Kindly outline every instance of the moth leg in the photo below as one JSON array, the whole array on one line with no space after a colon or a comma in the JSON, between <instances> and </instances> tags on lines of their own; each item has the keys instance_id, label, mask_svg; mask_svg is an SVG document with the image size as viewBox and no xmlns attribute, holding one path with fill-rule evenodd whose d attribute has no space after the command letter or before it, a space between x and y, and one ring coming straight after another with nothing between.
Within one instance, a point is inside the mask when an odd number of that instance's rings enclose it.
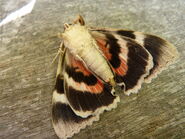
<instances>
[{"instance_id":1,"label":"moth leg","mask_svg":"<svg viewBox=\"0 0 185 139\"><path fill-rule=\"evenodd\" d=\"M59 47L58 51L56 55L52 61L51 65L52 64L53 64L59 55L59 54L63 55L64 53L64 43L62 42Z\"/></svg>"},{"instance_id":2,"label":"moth leg","mask_svg":"<svg viewBox=\"0 0 185 139\"><path fill-rule=\"evenodd\" d=\"M114 88L111 92L114 96L115 94L115 92L125 92L125 83L124 82L118 83L116 83L115 78L111 78L109 81L109 84Z\"/></svg>"},{"instance_id":3,"label":"moth leg","mask_svg":"<svg viewBox=\"0 0 185 139\"><path fill-rule=\"evenodd\" d=\"M75 18L77 19L72 22L75 24L85 25L85 22L82 16L80 15L77 16L79 17Z\"/></svg>"}]
</instances>

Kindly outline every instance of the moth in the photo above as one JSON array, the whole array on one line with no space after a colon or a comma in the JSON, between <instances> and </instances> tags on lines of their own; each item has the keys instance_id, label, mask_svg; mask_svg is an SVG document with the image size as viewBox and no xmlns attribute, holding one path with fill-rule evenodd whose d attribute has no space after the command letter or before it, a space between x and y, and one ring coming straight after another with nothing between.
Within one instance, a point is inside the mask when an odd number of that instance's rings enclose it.
<instances>
[{"instance_id":1,"label":"moth","mask_svg":"<svg viewBox=\"0 0 185 139\"><path fill-rule=\"evenodd\" d=\"M117 104L120 100L119 96L116 90L121 90L121 93L128 95L131 93L137 93L140 88L142 83L148 83L170 64L176 60L178 56L178 52L174 46L165 40L157 36L144 33L127 30L117 29L111 29L91 27L86 26L83 18L80 16L71 24L64 24L64 32L60 34L62 41L59 51L59 58L55 88L53 92L52 105L52 120L55 131L59 138L64 139L72 136L88 125L91 125L94 121L98 121L101 113L116 108Z\"/></svg>"}]
</instances>

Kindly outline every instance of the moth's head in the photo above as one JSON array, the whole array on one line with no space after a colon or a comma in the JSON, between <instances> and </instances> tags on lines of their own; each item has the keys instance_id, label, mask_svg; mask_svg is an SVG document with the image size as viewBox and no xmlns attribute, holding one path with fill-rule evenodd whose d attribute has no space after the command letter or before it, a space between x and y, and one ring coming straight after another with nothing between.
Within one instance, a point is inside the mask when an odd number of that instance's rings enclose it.
<instances>
[{"instance_id":1,"label":"moth's head","mask_svg":"<svg viewBox=\"0 0 185 139\"><path fill-rule=\"evenodd\" d=\"M72 22L74 23L70 24L66 23L64 25L64 32L61 34L61 38L65 41L70 41L72 39L79 37L80 35L87 34L88 32L88 30L85 25L84 18L83 20L82 16L79 15L77 19Z\"/></svg>"},{"instance_id":2,"label":"moth's head","mask_svg":"<svg viewBox=\"0 0 185 139\"><path fill-rule=\"evenodd\" d=\"M78 17L74 20L72 24L65 23L64 26L64 32L70 30L72 29L70 28L74 28L75 25L75 27L78 26L85 26L85 24L84 20L82 16L78 15Z\"/></svg>"},{"instance_id":3,"label":"moth's head","mask_svg":"<svg viewBox=\"0 0 185 139\"><path fill-rule=\"evenodd\" d=\"M84 46L92 46L88 44L91 43L92 43L92 37L90 33L88 28L85 25L85 23L82 17L80 16L72 23L74 24L64 24L64 32L59 36L62 38L64 46L70 50L70 51L76 55L80 55L78 54L80 53L84 50Z\"/></svg>"}]
</instances>

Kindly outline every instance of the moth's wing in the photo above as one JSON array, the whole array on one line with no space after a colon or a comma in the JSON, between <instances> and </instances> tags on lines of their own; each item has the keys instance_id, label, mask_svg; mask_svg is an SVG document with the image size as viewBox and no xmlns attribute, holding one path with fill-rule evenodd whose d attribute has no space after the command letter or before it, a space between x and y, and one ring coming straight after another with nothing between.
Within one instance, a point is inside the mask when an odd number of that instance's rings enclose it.
<instances>
[{"instance_id":1,"label":"moth's wing","mask_svg":"<svg viewBox=\"0 0 185 139\"><path fill-rule=\"evenodd\" d=\"M99 120L99 115L93 115L86 117L88 118L83 118L75 114L71 108L71 107L64 92L64 80L62 74L62 60L60 56L58 66L56 83L54 93L53 91L52 106L52 120L54 128L55 131L59 138L64 139L65 139L72 136L76 133L77 133L88 125L90 125L95 121Z\"/></svg>"},{"instance_id":2,"label":"moth's wing","mask_svg":"<svg viewBox=\"0 0 185 139\"><path fill-rule=\"evenodd\" d=\"M105 32L114 33L118 35L123 36L130 38L134 40L149 51L153 58L154 67L150 70L150 74L146 77L145 78L145 82L149 83L154 78L156 78L159 73L160 73L176 60L179 56L177 49L172 44L165 40L157 36L140 32L137 32L129 30L108 29L107 29L98 29L92 28L92 30L96 31Z\"/></svg>"},{"instance_id":3,"label":"moth's wing","mask_svg":"<svg viewBox=\"0 0 185 139\"><path fill-rule=\"evenodd\" d=\"M125 83L125 94L129 94L128 95L132 92L136 93L141 87L142 82L143 82L145 77L148 75L150 70L153 66L153 60L151 55L147 50L134 40L127 37L124 37L112 32L95 30L96 31L90 31L92 35L95 39L98 45L100 50L104 53L104 55L108 60L112 68L115 73L115 78L118 85L124 83Z\"/></svg>"},{"instance_id":4,"label":"moth's wing","mask_svg":"<svg viewBox=\"0 0 185 139\"><path fill-rule=\"evenodd\" d=\"M159 73L160 73L176 60L179 56L177 49L172 44L165 40L157 36L144 33L139 32L127 31L121 30L116 32L118 32L118 34L125 36L132 36L130 37L139 43L145 48L149 51L153 58L154 66L150 71L150 74L145 78L145 82L149 83L154 78L156 78ZM131 35L128 35L129 34Z\"/></svg>"},{"instance_id":5,"label":"moth's wing","mask_svg":"<svg viewBox=\"0 0 185 139\"><path fill-rule=\"evenodd\" d=\"M116 107L118 102L120 101L119 96L113 95L114 91L113 87L108 84L104 83L103 81L99 79L88 70L88 67L85 66L83 62L79 60L68 51L66 51L66 54L64 64L64 69L63 73L64 79L64 88L67 99L71 107L75 114L81 117L85 118L91 115L96 115L101 113L105 110L111 110L111 109Z\"/></svg>"},{"instance_id":6,"label":"moth's wing","mask_svg":"<svg viewBox=\"0 0 185 139\"><path fill-rule=\"evenodd\" d=\"M52 114L52 120L54 129L56 133L61 139L65 139L66 138L71 137L76 133L77 133L82 129L83 129L87 126L92 124L94 121L98 121L99 119L99 115L93 115L86 117L88 118L83 118L75 114L71 108L69 104L65 94L64 95L64 90L62 91L61 89L63 88L64 89L62 86L63 79L60 79L60 75L58 75L57 82L58 82L59 88L54 91L53 94ZM60 91L60 92L57 91L61 90Z\"/></svg>"}]
</instances>

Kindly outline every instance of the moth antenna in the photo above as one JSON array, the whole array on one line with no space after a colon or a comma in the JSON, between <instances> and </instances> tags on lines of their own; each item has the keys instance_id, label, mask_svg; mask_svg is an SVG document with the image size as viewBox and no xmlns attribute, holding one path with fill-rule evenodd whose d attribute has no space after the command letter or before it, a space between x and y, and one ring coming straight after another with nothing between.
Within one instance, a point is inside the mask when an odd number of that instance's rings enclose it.
<instances>
[{"instance_id":1,"label":"moth antenna","mask_svg":"<svg viewBox=\"0 0 185 139\"><path fill-rule=\"evenodd\" d=\"M73 21L74 24L78 24L79 23L81 25L85 25L85 22L82 16L80 15L77 16L79 17L75 18L77 19Z\"/></svg>"}]
</instances>

